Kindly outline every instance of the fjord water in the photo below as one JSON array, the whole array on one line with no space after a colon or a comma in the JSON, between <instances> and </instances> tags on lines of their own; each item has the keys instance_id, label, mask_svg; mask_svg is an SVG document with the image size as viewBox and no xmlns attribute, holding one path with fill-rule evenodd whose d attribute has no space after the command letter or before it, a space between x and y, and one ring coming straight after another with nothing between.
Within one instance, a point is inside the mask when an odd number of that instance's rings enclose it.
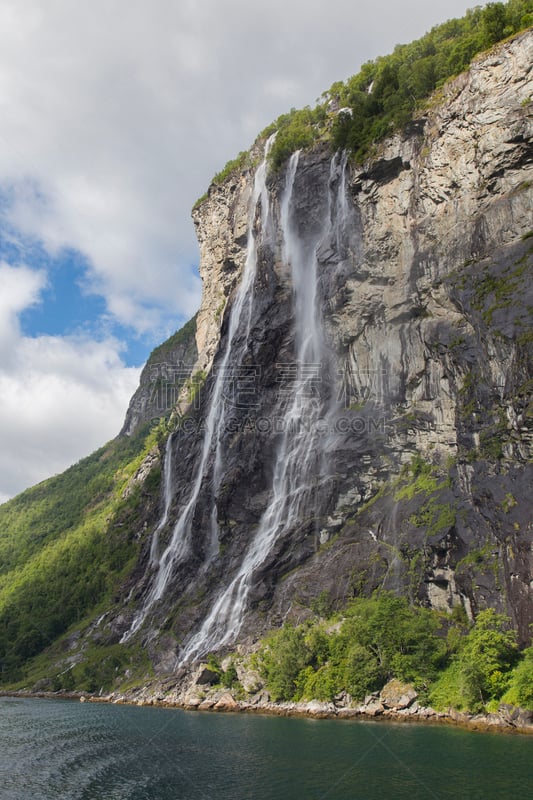
<instances>
[{"instance_id":1,"label":"fjord water","mask_svg":"<svg viewBox=\"0 0 533 800\"><path fill-rule=\"evenodd\" d=\"M529 737L471 733L454 729L407 724L297 719L245 715L184 712L180 710L106 705L51 700L0 698L0 795L3 800L226 800L342 800L359 797L365 800L506 800L528 796L531 788L533 741Z\"/></svg>"}]
</instances>

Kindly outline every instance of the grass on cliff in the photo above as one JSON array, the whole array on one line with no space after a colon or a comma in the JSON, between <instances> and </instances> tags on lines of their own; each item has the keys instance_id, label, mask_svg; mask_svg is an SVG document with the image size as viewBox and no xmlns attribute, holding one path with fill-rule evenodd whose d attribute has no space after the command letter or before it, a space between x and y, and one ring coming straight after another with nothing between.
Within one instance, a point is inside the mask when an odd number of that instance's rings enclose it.
<instances>
[{"instance_id":1,"label":"grass on cliff","mask_svg":"<svg viewBox=\"0 0 533 800\"><path fill-rule=\"evenodd\" d=\"M429 99L446 81L467 69L474 57L501 41L533 25L533 0L508 0L507 4L495 1L468 11L463 18L450 20L433 28L421 38L409 44L396 46L393 53L365 63L357 74L345 81L337 81L323 95L315 108L294 109L282 115L260 134L260 139L278 132L269 154L270 167L277 171L294 151L311 147L321 140L329 141L332 150L348 149L359 164L371 155L376 144L411 121L416 112L423 109ZM242 152L232 160L212 180L217 185L231 174L248 168L251 164L249 153ZM196 202L195 208L205 199L205 195Z\"/></svg>"},{"instance_id":2,"label":"grass on cliff","mask_svg":"<svg viewBox=\"0 0 533 800\"><path fill-rule=\"evenodd\" d=\"M383 592L352 601L341 615L310 621L298 626L287 624L264 639L253 659L253 665L259 670L273 699L287 701L306 699L330 701L339 693L346 692L359 702L369 693L380 691L391 678L413 684L419 692L420 700L441 710L453 707L462 710L479 711L504 701L533 710L533 647L528 648L520 655L509 619L491 609L480 612L474 624L469 624L459 609L450 617L428 609L409 605L406 599Z\"/></svg>"},{"instance_id":3,"label":"grass on cliff","mask_svg":"<svg viewBox=\"0 0 533 800\"><path fill-rule=\"evenodd\" d=\"M168 353L174 348L181 344L186 344L193 339L196 333L197 313L177 331L173 334L164 342L153 350L150 355L148 361L155 360L162 361L167 353Z\"/></svg>"},{"instance_id":4,"label":"grass on cliff","mask_svg":"<svg viewBox=\"0 0 533 800\"><path fill-rule=\"evenodd\" d=\"M23 677L26 663L62 635L71 625L84 619L90 611L109 601L122 575L130 569L138 555L138 520L142 512L143 494L151 489L157 497L157 475L141 489L138 485L124 498L122 492L146 454L155 444L155 433L144 427L133 436L115 439L63 473L28 490L0 507L0 680L5 683Z\"/></svg>"},{"instance_id":5,"label":"grass on cliff","mask_svg":"<svg viewBox=\"0 0 533 800\"><path fill-rule=\"evenodd\" d=\"M164 419L157 428L145 423L133 435L116 438L62 473L39 484L0 506L0 684L24 681L27 674L41 677L50 666L46 656L35 659L74 626L79 626L111 604L113 594L137 560L144 521L150 508L158 502L161 468L154 467L141 485L134 483L124 490L148 453L168 435ZM162 359L175 346L191 340L196 331L196 316L154 351L149 358ZM83 675L76 669L64 679L80 681ZM114 652L100 671L107 674L115 658Z\"/></svg>"}]
</instances>

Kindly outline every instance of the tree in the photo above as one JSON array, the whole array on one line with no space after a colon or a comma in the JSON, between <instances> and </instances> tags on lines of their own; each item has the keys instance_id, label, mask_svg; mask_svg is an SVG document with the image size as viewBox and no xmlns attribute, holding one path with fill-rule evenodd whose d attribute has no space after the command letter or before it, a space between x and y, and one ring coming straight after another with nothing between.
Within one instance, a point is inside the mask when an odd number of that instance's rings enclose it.
<instances>
[{"instance_id":1,"label":"tree","mask_svg":"<svg viewBox=\"0 0 533 800\"><path fill-rule=\"evenodd\" d=\"M485 43L489 46L501 40L505 36L504 32L506 28L506 10L503 3L489 3L485 8L483 12L483 27L485 38Z\"/></svg>"},{"instance_id":2,"label":"tree","mask_svg":"<svg viewBox=\"0 0 533 800\"><path fill-rule=\"evenodd\" d=\"M259 658L259 668L262 675L266 680L270 692L274 700L289 700L294 696L297 689L297 681L299 673L309 664L312 655L305 641L305 630L301 627L295 627L291 625L286 625L267 638L266 645L261 651Z\"/></svg>"},{"instance_id":3,"label":"tree","mask_svg":"<svg viewBox=\"0 0 533 800\"><path fill-rule=\"evenodd\" d=\"M523 653L522 658L511 674L510 678L509 689L503 698L504 701L521 707L533 711L533 647L529 647Z\"/></svg>"},{"instance_id":4,"label":"tree","mask_svg":"<svg viewBox=\"0 0 533 800\"><path fill-rule=\"evenodd\" d=\"M472 710L476 710L484 706L489 700L500 698L507 688L509 681L509 670L517 659L518 653L515 631L510 629L510 620L504 615L497 614L492 608L480 612L457 657L459 672L463 681L463 690L466 701Z\"/></svg>"}]
</instances>

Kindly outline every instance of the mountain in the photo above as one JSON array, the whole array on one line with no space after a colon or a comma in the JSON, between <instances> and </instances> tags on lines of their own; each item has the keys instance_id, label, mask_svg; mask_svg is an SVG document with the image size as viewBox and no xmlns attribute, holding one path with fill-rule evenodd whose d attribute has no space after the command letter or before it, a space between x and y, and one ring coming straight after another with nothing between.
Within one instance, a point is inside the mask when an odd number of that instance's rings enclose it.
<instances>
[{"instance_id":1,"label":"mountain","mask_svg":"<svg viewBox=\"0 0 533 800\"><path fill-rule=\"evenodd\" d=\"M332 151L331 140L351 132L359 96L345 107L346 88L331 90L311 120L312 138L287 144L294 114L260 136L251 149L222 173L192 210L201 252L202 305L194 321L150 356L119 437L89 459L0 507L2 562L0 581L0 644L5 681L65 686L72 673L90 690L151 673L165 674L213 653L248 647L270 629L311 617L319 601L339 610L350 599L386 589L419 605L472 620L486 608L509 616L523 646L529 643L532 618L531 441L532 176L533 30L526 30L478 56L467 71L446 82L406 119L388 119L386 129L354 160L347 149ZM379 70L364 90L370 99L378 89Z\"/></svg>"}]
</instances>

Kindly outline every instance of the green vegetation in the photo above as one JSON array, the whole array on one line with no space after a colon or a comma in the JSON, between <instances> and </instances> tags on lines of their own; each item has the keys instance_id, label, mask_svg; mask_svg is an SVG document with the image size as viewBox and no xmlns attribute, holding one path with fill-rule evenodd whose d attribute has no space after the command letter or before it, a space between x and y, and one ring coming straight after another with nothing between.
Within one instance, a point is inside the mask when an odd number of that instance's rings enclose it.
<instances>
[{"instance_id":1,"label":"green vegetation","mask_svg":"<svg viewBox=\"0 0 533 800\"><path fill-rule=\"evenodd\" d=\"M427 538L440 536L448 531L456 524L457 512L456 504L452 502L439 502L437 497L430 497L423 505L417 514L412 515L409 519L410 523L425 529Z\"/></svg>"},{"instance_id":2,"label":"green vegetation","mask_svg":"<svg viewBox=\"0 0 533 800\"><path fill-rule=\"evenodd\" d=\"M515 687L515 694L525 708L533 708L532 698L527 696L527 681L533 682L533 664L527 650L516 670L512 670L519 657L514 630L510 629L508 618L490 609L480 612L475 623L467 634L459 637L448 634L448 642L453 642L450 664L429 692L430 700L438 710L451 706L472 711L484 710L491 702L503 699L512 682Z\"/></svg>"},{"instance_id":3,"label":"green vegetation","mask_svg":"<svg viewBox=\"0 0 533 800\"><path fill-rule=\"evenodd\" d=\"M313 109L309 107L298 110L293 108L290 112L279 117L276 122L264 131L261 136L277 131L277 134L269 153L269 161L272 169L277 170L293 152L299 149L304 149L311 146L322 137L326 135L328 123L328 115L325 105L320 105Z\"/></svg>"},{"instance_id":4,"label":"green vegetation","mask_svg":"<svg viewBox=\"0 0 533 800\"><path fill-rule=\"evenodd\" d=\"M393 499L397 502L404 499L411 500L415 495L422 494L430 494L445 486L449 486L448 479L443 483L440 483L437 475L435 466L425 460L417 453L412 459L410 463L403 468L398 483Z\"/></svg>"},{"instance_id":5,"label":"green vegetation","mask_svg":"<svg viewBox=\"0 0 533 800\"><path fill-rule=\"evenodd\" d=\"M203 203L208 197L208 193L206 192L200 196L194 203L192 209L193 211L201 206Z\"/></svg>"},{"instance_id":6,"label":"green vegetation","mask_svg":"<svg viewBox=\"0 0 533 800\"><path fill-rule=\"evenodd\" d=\"M533 709L533 647L529 647L523 652L521 660L510 674L509 677L508 689L502 698L503 702L529 709Z\"/></svg>"},{"instance_id":7,"label":"green vegetation","mask_svg":"<svg viewBox=\"0 0 533 800\"><path fill-rule=\"evenodd\" d=\"M313 620L297 626L287 624L264 639L252 662L260 672L273 699L286 701L305 699L332 700L339 692L346 691L356 700L361 700L369 693L380 690L392 678L413 684L423 700L442 710L451 707L478 711L500 700L533 709L533 648L529 648L520 656L509 620L491 609L480 612L474 624L468 627L464 613L456 613L449 617L427 609L409 605L406 599L384 592L375 594L370 598L358 598L349 604L341 617Z\"/></svg>"},{"instance_id":8,"label":"green vegetation","mask_svg":"<svg viewBox=\"0 0 533 800\"><path fill-rule=\"evenodd\" d=\"M436 634L441 625L439 616L426 609L409 607L407 600L388 593L381 593L368 599L358 598L347 607L340 623L333 625L320 621L295 627L288 625L272 634L266 639L257 656L257 665L273 698L285 700L307 698L330 700L340 691L345 690L356 699L362 699L365 694L380 688L393 676L421 687L435 677L446 650L444 639Z\"/></svg>"},{"instance_id":9,"label":"green vegetation","mask_svg":"<svg viewBox=\"0 0 533 800\"><path fill-rule=\"evenodd\" d=\"M130 471L125 468L140 453L147 432L145 428L137 436L118 439L111 442L59 475L45 481L17 496L0 507L0 590L4 587L7 574L26 563L46 546L68 531L74 531L86 518L89 509L93 516L106 504L109 494L118 482L124 481Z\"/></svg>"},{"instance_id":10,"label":"green vegetation","mask_svg":"<svg viewBox=\"0 0 533 800\"><path fill-rule=\"evenodd\" d=\"M166 420L162 419L157 427L143 426L132 436L117 438L62 473L24 492L0 507L0 682L10 684L54 673L53 660L62 661L56 644L74 627L79 631L111 604L113 595L137 560L144 524L159 495L161 468L155 465L141 485L132 479L146 456L168 433ZM122 659L131 672L130 648L115 651L101 644L92 656L88 651L83 653L84 673L79 665L62 672L61 686L66 689L69 683L88 690L92 680L100 688L115 675L118 659ZM192 339L197 322L194 318L152 353L152 357L163 358L173 347ZM205 376L197 374L191 381L191 391L198 391ZM52 644L51 656L45 653Z\"/></svg>"},{"instance_id":11,"label":"green vegetation","mask_svg":"<svg viewBox=\"0 0 533 800\"><path fill-rule=\"evenodd\" d=\"M391 55L366 63L358 74L344 83L334 84L326 96L328 100L333 100L342 108L349 108L351 113L339 113L333 126L332 135L333 149L346 148L354 152L356 159L360 161L368 155L373 144L410 121L415 111L422 107L429 96L449 79L465 70L476 55L488 49L498 42L533 24L533 2L529 0L510 0L506 3L488 3L484 8L476 7L460 19L454 19L435 27L422 38L408 45L398 45Z\"/></svg>"},{"instance_id":12,"label":"green vegetation","mask_svg":"<svg viewBox=\"0 0 533 800\"><path fill-rule=\"evenodd\" d=\"M238 690L242 689L234 662L231 659L226 670L222 667L218 658L215 653L209 653L206 659L207 667L214 673L218 675L217 685L221 687Z\"/></svg>"},{"instance_id":13,"label":"green vegetation","mask_svg":"<svg viewBox=\"0 0 533 800\"><path fill-rule=\"evenodd\" d=\"M186 343L195 336L196 330L197 315L195 315L164 342L153 350L149 357L149 361L153 359L162 360L166 354L179 345Z\"/></svg>"},{"instance_id":14,"label":"green vegetation","mask_svg":"<svg viewBox=\"0 0 533 800\"><path fill-rule=\"evenodd\" d=\"M424 460L417 453L409 464L404 467L396 484L394 499L397 502L404 500L410 501L418 495L427 495L426 499L416 512L409 517L409 522L417 527L425 528L427 537L438 536L450 529L456 522L456 504L452 500L448 491L451 486L451 479L441 468Z\"/></svg>"},{"instance_id":15,"label":"green vegetation","mask_svg":"<svg viewBox=\"0 0 533 800\"><path fill-rule=\"evenodd\" d=\"M254 165L249 151L241 151L236 158L229 160L221 171L214 176L211 182L212 185L220 185L231 175L246 170ZM193 206L193 210L199 207L208 197L208 193L205 193L196 200Z\"/></svg>"},{"instance_id":16,"label":"green vegetation","mask_svg":"<svg viewBox=\"0 0 533 800\"><path fill-rule=\"evenodd\" d=\"M221 171L215 175L212 181L215 185L221 184L229 175L252 166L250 154L248 151L241 151L235 159L229 160Z\"/></svg>"},{"instance_id":17,"label":"green vegetation","mask_svg":"<svg viewBox=\"0 0 533 800\"><path fill-rule=\"evenodd\" d=\"M151 671L151 666L146 652L139 645L126 645L114 644L85 647L79 661L73 660L72 664L54 675L50 680L42 680L38 683L43 689L55 691L84 691L97 694L101 692L108 692L120 685L124 690L124 673L130 674L130 680L135 677L144 679Z\"/></svg>"},{"instance_id":18,"label":"green vegetation","mask_svg":"<svg viewBox=\"0 0 533 800\"><path fill-rule=\"evenodd\" d=\"M201 393L207 379L207 373L203 370L198 370L186 380L184 386L187 393L187 402L192 405L192 403L196 405L199 401Z\"/></svg>"},{"instance_id":19,"label":"green vegetation","mask_svg":"<svg viewBox=\"0 0 533 800\"><path fill-rule=\"evenodd\" d=\"M483 708L488 701L498 699L508 687L510 670L516 660L517 653L516 634L509 627L509 620L492 609L480 613L471 631L459 648L456 660L462 680L462 688L467 706L472 709Z\"/></svg>"},{"instance_id":20,"label":"green vegetation","mask_svg":"<svg viewBox=\"0 0 533 800\"><path fill-rule=\"evenodd\" d=\"M495 311L508 307L516 303L517 296L525 290L531 267L531 261L533 254L533 245L514 265L506 267L501 274L495 275L486 269L482 270L479 276L473 276L473 294L472 307L480 312L485 323L490 326ZM527 242L528 235L522 239Z\"/></svg>"},{"instance_id":21,"label":"green vegetation","mask_svg":"<svg viewBox=\"0 0 533 800\"><path fill-rule=\"evenodd\" d=\"M137 484L123 496L124 488L156 440L146 427L132 437L116 439L63 473L25 492L0 508L0 547L2 570L0 582L0 668L3 682L22 677L21 667L64 633L72 624L81 622L89 612L110 600L112 592L126 570L131 567L138 553L138 521L142 512L142 491ZM158 481L151 489L157 493Z\"/></svg>"},{"instance_id":22,"label":"green vegetation","mask_svg":"<svg viewBox=\"0 0 533 800\"><path fill-rule=\"evenodd\" d=\"M409 123L417 112L424 109L432 97L438 101L437 91L450 79L467 69L474 57L501 41L533 25L533 0L508 0L508 3L490 2L484 7L477 6L460 19L452 19L435 27L424 36L408 45L398 45L392 54L365 63L359 72L344 82L336 82L324 94L315 108L292 109L263 130L259 138L263 139L275 132L276 136L269 153L270 167L276 171L294 151L310 147L320 141L329 141L332 150L345 149L351 152L355 160L360 163L371 155L376 144L387 136ZM214 184L220 184L229 174L252 167L249 152L242 152L212 179ZM205 195L195 203L195 208L205 200Z\"/></svg>"}]
</instances>

